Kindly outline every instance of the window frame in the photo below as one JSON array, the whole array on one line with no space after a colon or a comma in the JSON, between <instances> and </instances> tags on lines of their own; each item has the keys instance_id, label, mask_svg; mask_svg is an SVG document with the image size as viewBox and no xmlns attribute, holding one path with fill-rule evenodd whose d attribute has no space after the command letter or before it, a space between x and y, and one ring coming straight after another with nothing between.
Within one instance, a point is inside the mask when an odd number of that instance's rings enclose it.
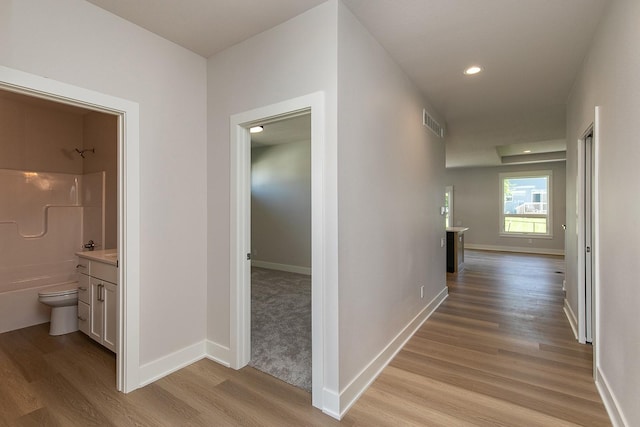
<instances>
[{"instance_id":1,"label":"window frame","mask_svg":"<svg viewBox=\"0 0 640 427\"><path fill-rule=\"evenodd\" d=\"M532 171L509 172L499 173L499 208L500 212L499 217L499 233L500 237L511 237L526 238L549 239L553 238L553 203L552 199L553 189L553 175L552 170L536 170ZM547 222L547 233L509 232L505 230L505 219L508 217L518 217L520 214L505 214L504 180L509 179L538 178L547 177L547 212L546 216ZM545 214L530 214L521 216L533 217L545 217Z\"/></svg>"}]
</instances>

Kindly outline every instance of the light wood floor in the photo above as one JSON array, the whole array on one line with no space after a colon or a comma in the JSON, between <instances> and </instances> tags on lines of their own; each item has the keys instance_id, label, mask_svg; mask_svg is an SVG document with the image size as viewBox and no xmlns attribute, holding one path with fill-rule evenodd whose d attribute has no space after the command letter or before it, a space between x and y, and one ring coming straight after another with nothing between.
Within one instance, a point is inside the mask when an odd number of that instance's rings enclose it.
<instances>
[{"instance_id":1,"label":"light wood floor","mask_svg":"<svg viewBox=\"0 0 640 427\"><path fill-rule=\"evenodd\" d=\"M205 359L128 395L115 392L115 357L79 332L60 337L49 337L46 324L0 335L0 426L329 426L333 425L360 426L559 426L568 425L601 426L610 424L591 378L591 347L577 344L562 311L562 275L563 263L561 258L487 253L467 251L467 268L457 275L448 275L450 296L425 324L354 406L340 423L311 407L309 394L251 368L233 371Z\"/></svg>"}]
</instances>

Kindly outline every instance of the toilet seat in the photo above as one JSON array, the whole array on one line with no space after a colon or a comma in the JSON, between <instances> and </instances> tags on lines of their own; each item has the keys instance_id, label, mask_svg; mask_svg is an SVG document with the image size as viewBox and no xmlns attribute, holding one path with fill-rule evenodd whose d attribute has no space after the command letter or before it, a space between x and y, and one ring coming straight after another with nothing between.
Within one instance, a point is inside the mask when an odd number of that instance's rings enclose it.
<instances>
[{"instance_id":1,"label":"toilet seat","mask_svg":"<svg viewBox=\"0 0 640 427\"><path fill-rule=\"evenodd\" d=\"M71 283L68 283L56 286L51 287L44 291L38 293L39 297L49 297L70 296L78 293L77 285L76 281Z\"/></svg>"}]
</instances>

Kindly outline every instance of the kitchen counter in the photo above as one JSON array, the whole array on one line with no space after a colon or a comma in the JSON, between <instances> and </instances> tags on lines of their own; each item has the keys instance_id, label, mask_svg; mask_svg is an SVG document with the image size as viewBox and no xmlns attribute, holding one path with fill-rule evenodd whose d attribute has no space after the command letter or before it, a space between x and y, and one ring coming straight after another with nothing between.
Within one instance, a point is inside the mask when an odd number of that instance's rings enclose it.
<instances>
[{"instance_id":1,"label":"kitchen counter","mask_svg":"<svg viewBox=\"0 0 640 427\"><path fill-rule=\"evenodd\" d=\"M468 231L469 227L446 227L447 241L447 272L452 273L457 273L464 269L464 232Z\"/></svg>"},{"instance_id":2,"label":"kitchen counter","mask_svg":"<svg viewBox=\"0 0 640 427\"><path fill-rule=\"evenodd\" d=\"M117 249L105 249L107 250L102 250L86 251L76 252L76 256L92 260L97 261L112 265L117 266L118 262L118 256Z\"/></svg>"},{"instance_id":3,"label":"kitchen counter","mask_svg":"<svg viewBox=\"0 0 640 427\"><path fill-rule=\"evenodd\" d=\"M446 230L448 232L453 232L462 233L469 230L469 228L467 227L447 227Z\"/></svg>"}]
</instances>

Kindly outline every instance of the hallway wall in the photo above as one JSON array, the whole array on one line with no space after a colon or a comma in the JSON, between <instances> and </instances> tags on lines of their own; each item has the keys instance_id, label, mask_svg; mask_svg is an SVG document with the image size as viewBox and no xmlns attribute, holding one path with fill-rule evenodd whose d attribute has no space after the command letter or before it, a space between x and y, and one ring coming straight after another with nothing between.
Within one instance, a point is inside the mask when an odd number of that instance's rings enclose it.
<instances>
[{"instance_id":1,"label":"hallway wall","mask_svg":"<svg viewBox=\"0 0 640 427\"><path fill-rule=\"evenodd\" d=\"M444 217L440 213L440 207L444 205L445 140L438 137L423 125L422 113L425 108L440 121L444 123L418 89L379 43L344 5L339 3L338 85L341 89L338 99L338 135L340 327L340 369L341 403L343 411L375 372L375 367L386 360L386 352L397 347L408 332L428 314L430 304L437 304L446 292L445 249L440 247L440 239L445 236ZM424 298L420 297L423 286Z\"/></svg>"},{"instance_id":2,"label":"hallway wall","mask_svg":"<svg viewBox=\"0 0 640 427\"><path fill-rule=\"evenodd\" d=\"M599 258L598 287L599 311L596 329L598 383L605 392L604 397L613 410L613 418L619 425L640 426L640 406L637 401L640 394L640 329L638 325L638 310L640 298L636 266L640 257L640 237L637 224L640 217L640 197L637 191L640 148L637 123L640 116L640 57L637 52L640 38L640 3L636 0L616 0L611 3L608 13L603 20L569 98L567 121L567 221L567 299L576 315L578 311L577 259L579 251L577 239L576 208L577 143L594 119L594 108L600 106L600 126L597 130L597 153L599 165L596 177L599 187L599 215L596 254Z\"/></svg>"}]
</instances>

